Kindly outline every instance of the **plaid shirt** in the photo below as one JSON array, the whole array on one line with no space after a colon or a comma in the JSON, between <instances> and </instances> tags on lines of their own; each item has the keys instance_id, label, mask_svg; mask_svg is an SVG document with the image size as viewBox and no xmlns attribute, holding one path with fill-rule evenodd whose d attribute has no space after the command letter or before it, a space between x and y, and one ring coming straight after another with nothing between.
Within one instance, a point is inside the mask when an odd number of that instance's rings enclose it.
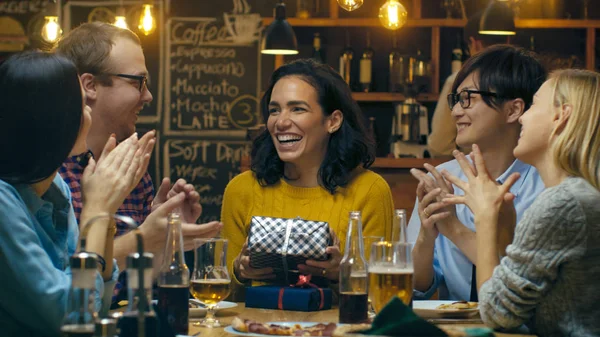
<instances>
[{"instance_id":1,"label":"plaid shirt","mask_svg":"<svg viewBox=\"0 0 600 337\"><path fill-rule=\"evenodd\" d=\"M147 171L139 183L125 199L121 207L117 210L117 214L131 217L138 225L142 224L151 211L151 207L154 196L154 190L152 180ZM86 153L68 158L58 170L63 179L68 185L71 192L73 207L78 224L82 208L81 178L89 160L93 155L91 151L86 152ZM113 304L112 308L115 308L117 302L123 299L127 299L127 278L126 273L121 272L113 292L112 300ZM116 235L117 237L127 233L130 229L120 221L116 222L117 228Z\"/></svg>"},{"instance_id":2,"label":"plaid shirt","mask_svg":"<svg viewBox=\"0 0 600 337\"><path fill-rule=\"evenodd\" d=\"M142 224L151 211L151 207L154 196L154 190L152 180L147 171L140 182L126 198L120 208L118 209L117 214L131 217L138 225ZM81 180L83 172L89 160L94 155L89 151L84 154L68 158L59 169L60 174L71 190L72 202L75 213L78 223L82 207ZM117 229L116 236L121 236L129 231L124 223L117 221Z\"/></svg>"}]
</instances>

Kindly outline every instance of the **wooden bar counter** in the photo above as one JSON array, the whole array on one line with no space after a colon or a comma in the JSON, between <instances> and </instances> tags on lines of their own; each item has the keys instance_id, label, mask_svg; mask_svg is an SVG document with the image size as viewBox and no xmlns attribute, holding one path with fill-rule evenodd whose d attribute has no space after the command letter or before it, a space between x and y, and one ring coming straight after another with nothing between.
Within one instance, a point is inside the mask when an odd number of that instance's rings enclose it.
<instances>
[{"instance_id":1,"label":"wooden bar counter","mask_svg":"<svg viewBox=\"0 0 600 337\"><path fill-rule=\"evenodd\" d=\"M237 307L225 310L219 311L216 316L224 326L229 326L233 318L237 316L243 319L249 319L261 322L338 322L338 309L336 308L329 310L310 312L291 311L264 309L245 308L245 303L238 303ZM219 328L209 328L197 327L193 325L194 319L190 319L189 335L193 335L198 333L202 337L228 337L234 335L225 332L223 327ZM452 324L439 324L438 326L445 328L476 327L484 327L483 323L459 323ZM495 336L501 337L503 336L524 337L533 335L513 334L508 334L495 332Z\"/></svg>"}]
</instances>

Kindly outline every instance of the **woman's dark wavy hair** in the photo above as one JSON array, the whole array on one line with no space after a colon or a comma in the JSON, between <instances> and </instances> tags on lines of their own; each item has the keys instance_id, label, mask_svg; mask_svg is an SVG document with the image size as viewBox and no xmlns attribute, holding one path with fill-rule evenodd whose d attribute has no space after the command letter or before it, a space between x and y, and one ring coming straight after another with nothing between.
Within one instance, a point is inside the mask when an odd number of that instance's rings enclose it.
<instances>
[{"instance_id":1,"label":"woman's dark wavy hair","mask_svg":"<svg viewBox=\"0 0 600 337\"><path fill-rule=\"evenodd\" d=\"M482 96L483 101L491 108L499 109L505 101L522 98L525 104L524 111L528 110L532 103L534 95L546 79L548 73L534 53L519 47L508 45L495 45L489 47L469 58L458 73L452 87L452 92L455 93L462 82L471 74L477 72L479 76L478 90L495 92L498 97Z\"/></svg>"},{"instance_id":2,"label":"woman's dark wavy hair","mask_svg":"<svg viewBox=\"0 0 600 337\"><path fill-rule=\"evenodd\" d=\"M32 184L50 177L60 166L68 156L76 141L82 120L82 96L77 70L74 64L63 57L52 54L35 51L15 54L0 64L0 145L0 161L0 179L12 184Z\"/></svg>"},{"instance_id":3,"label":"woman's dark wavy hair","mask_svg":"<svg viewBox=\"0 0 600 337\"><path fill-rule=\"evenodd\" d=\"M375 159L373 142L367 135L361 111L357 103L353 100L351 90L338 73L329 66L321 64L309 59L300 59L278 68L271 76L270 84L261 101L261 109L265 122L269 116L268 106L270 102L274 85L282 78L290 76L298 77L308 83L317 91L318 101L326 117L331 115L335 110L340 110L343 115L343 121L340 128L330 136L326 154L318 173L318 180L320 185L331 193L335 193L338 186L343 187L349 183L352 173L359 165L365 168L369 168ZM269 131L266 129L254 140L251 154L252 158L251 167L261 185L266 186L276 184L284 175L284 163L279 157Z\"/></svg>"}]
</instances>

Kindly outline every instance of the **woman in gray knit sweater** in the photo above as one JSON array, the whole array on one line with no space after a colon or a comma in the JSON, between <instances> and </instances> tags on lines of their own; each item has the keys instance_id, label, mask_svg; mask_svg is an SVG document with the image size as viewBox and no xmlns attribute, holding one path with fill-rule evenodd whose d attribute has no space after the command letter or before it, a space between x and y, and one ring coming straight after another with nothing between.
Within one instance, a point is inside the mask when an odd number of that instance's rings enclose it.
<instances>
[{"instance_id":1,"label":"woman in gray knit sweater","mask_svg":"<svg viewBox=\"0 0 600 337\"><path fill-rule=\"evenodd\" d=\"M533 106L520 118L522 129L518 145L514 150L515 157L536 167L546 187L516 226L513 242L506 250L507 256L500 261L497 251L498 226L514 226L514 223L498 223L499 213L509 209L515 197L508 189L518 178L518 173L510 177L501 185L490 179L478 147L473 145L473 166L462 153L454 153L468 179L467 183L447 173L443 173L445 178L466 192L464 196L449 196L443 200L450 204L464 203L474 212L477 237L477 282L482 320L491 327L509 329L525 324L535 333L541 336L600 336L600 74L583 70L562 70L552 74L534 96Z\"/></svg>"}]
</instances>

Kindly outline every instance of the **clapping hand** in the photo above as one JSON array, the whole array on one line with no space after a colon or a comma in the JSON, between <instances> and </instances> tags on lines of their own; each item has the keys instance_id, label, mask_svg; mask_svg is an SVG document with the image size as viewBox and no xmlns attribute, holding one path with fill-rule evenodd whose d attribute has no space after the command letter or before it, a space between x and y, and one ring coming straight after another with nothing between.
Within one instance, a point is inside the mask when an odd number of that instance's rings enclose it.
<instances>
[{"instance_id":1,"label":"clapping hand","mask_svg":"<svg viewBox=\"0 0 600 337\"><path fill-rule=\"evenodd\" d=\"M169 199L153 210L140 227L143 234L146 247L148 251L158 254L164 249L165 241L167 237L168 214L184 207L187 198L185 192L180 192ZM223 225L222 222L214 221L204 224L186 223L182 221L181 227L185 250L190 250L194 248L193 239L198 238L210 238L217 235Z\"/></svg>"},{"instance_id":2,"label":"clapping hand","mask_svg":"<svg viewBox=\"0 0 600 337\"><path fill-rule=\"evenodd\" d=\"M424 164L425 169L432 175L430 176L418 169L411 169L411 174L420 181L417 190L417 197L419 202L418 213L421 223L422 233L428 238L435 239L439 232L446 235L453 230L453 226L461 225L456 213L456 207L443 202L445 195L452 195L454 191L452 184L448 181L439 173L435 167L429 164Z\"/></svg>"},{"instance_id":3,"label":"clapping hand","mask_svg":"<svg viewBox=\"0 0 600 337\"><path fill-rule=\"evenodd\" d=\"M446 171L441 172L446 179L464 191L464 195L460 196L449 194L444 197L444 202L451 204L464 204L468 206L476 218L483 216L493 216L498 217L501 212L509 216L514 215L514 208L513 201L515 196L509 191L511 187L520 177L519 173L513 173L505 180L503 184L500 184L490 176L478 145L473 145L472 159L475 164L470 164L463 153L455 150L453 154L458 162L467 178L466 182L459 179Z\"/></svg>"},{"instance_id":4,"label":"clapping hand","mask_svg":"<svg viewBox=\"0 0 600 337\"><path fill-rule=\"evenodd\" d=\"M82 180L82 192L85 209L96 208L102 208L103 212L115 213L131 190L131 186L135 186L134 182L138 171L146 165L148 161L142 154L136 132L117 146L115 136L110 136L97 163L92 157L89 161L83 173Z\"/></svg>"},{"instance_id":5,"label":"clapping hand","mask_svg":"<svg viewBox=\"0 0 600 337\"><path fill-rule=\"evenodd\" d=\"M185 193L185 199L180 209L183 222L192 224L196 222L202 213L202 207L200 203L200 196L192 184L188 184L184 179L178 179L172 187L169 178L164 178L161 183L152 204L152 211L153 211L166 201L182 192Z\"/></svg>"}]
</instances>

